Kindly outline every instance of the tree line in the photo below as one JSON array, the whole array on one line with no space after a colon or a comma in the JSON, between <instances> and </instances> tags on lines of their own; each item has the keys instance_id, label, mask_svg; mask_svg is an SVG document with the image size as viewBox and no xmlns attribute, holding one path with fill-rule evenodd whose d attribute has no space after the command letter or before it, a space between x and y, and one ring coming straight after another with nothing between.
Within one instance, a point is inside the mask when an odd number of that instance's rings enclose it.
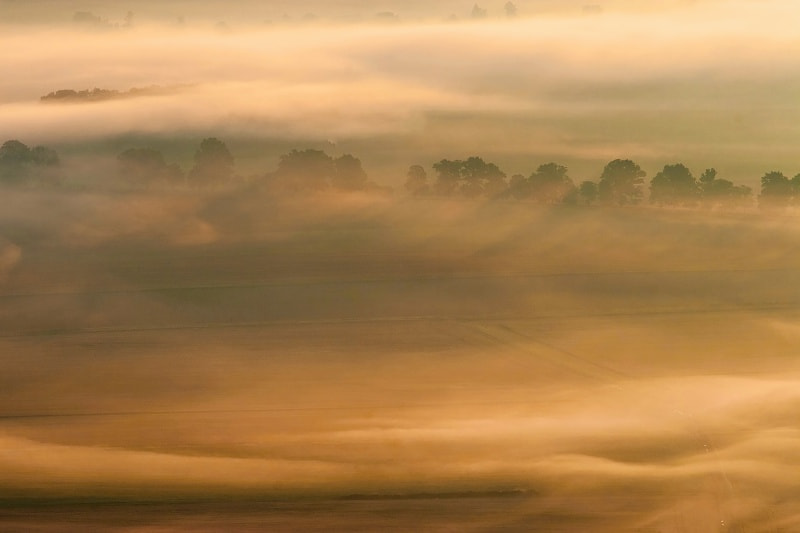
<instances>
[{"instance_id":1,"label":"tree line","mask_svg":"<svg viewBox=\"0 0 800 533\"><path fill-rule=\"evenodd\" d=\"M525 200L544 205L587 205L598 204L619 206L636 205L644 202L646 172L636 163L628 159L615 159L606 164L597 181L587 180L577 185L568 174L568 167L552 162L543 164L529 175L515 174L509 178L498 166L475 156L463 160L442 160L432 165L435 175L432 180L421 165L412 165L406 174L405 190L413 196L459 196ZM729 206L744 207L752 204L753 189L718 177L716 168L705 169L698 180L684 164L666 164L649 182L649 203L660 206ZM769 172L763 177L759 206L766 207L800 205L800 174L791 180L779 172Z\"/></svg>"},{"instance_id":2,"label":"tree line","mask_svg":"<svg viewBox=\"0 0 800 533\"><path fill-rule=\"evenodd\" d=\"M509 177L495 164L475 155L462 160L443 159L431 165L432 177L422 165L412 165L406 173L405 190L412 196L458 197L521 200L543 205L602 205L627 206L640 204L646 200L657 206L696 207L747 207L754 204L752 188L719 177L715 168L707 168L696 178L688 167L680 163L668 164L646 183L646 172L631 159L616 159L607 163L596 181L586 180L576 184L570 176L567 167L553 162L541 164L530 175L516 174ZM116 155L117 176L130 187L177 186L207 187L238 182L255 181L285 193L304 193L328 190L351 191L389 191L369 179L360 159L350 154L335 157L316 149L293 150L280 156L276 170L245 180L235 174L235 160L224 141L211 137L202 140L194 154L192 166L185 172L178 164L167 162L161 151L150 147L130 147ZM29 147L18 140L8 140L0 148L0 183L15 186L57 184L60 180L60 158L54 150L43 146ZM762 175L758 206L765 209L780 209L800 205L800 174L790 178L777 170Z\"/></svg>"}]
</instances>

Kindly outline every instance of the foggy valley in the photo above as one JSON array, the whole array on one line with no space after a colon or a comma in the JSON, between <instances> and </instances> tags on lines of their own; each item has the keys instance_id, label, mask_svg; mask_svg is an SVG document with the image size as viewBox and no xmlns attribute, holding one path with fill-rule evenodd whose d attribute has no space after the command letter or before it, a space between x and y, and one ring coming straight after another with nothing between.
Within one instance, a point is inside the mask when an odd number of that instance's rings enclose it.
<instances>
[{"instance_id":1,"label":"foggy valley","mask_svg":"<svg viewBox=\"0 0 800 533\"><path fill-rule=\"evenodd\" d=\"M769 532L798 530L800 359L800 162L797 158L797 52L790 1L677 1L644 8L637 2L551 2L431 3L65 2L0 0L0 61L12 75L0 81L0 531L426 531Z\"/></svg>"}]
</instances>

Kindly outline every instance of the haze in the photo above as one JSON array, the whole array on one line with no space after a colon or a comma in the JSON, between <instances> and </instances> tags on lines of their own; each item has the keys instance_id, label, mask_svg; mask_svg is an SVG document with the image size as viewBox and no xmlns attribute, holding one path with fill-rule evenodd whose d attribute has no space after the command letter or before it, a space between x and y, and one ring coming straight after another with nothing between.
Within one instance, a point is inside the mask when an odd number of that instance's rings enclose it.
<instances>
[{"instance_id":1,"label":"haze","mask_svg":"<svg viewBox=\"0 0 800 533\"><path fill-rule=\"evenodd\" d=\"M361 13L360 20L334 18L330 4L295 7L291 12L320 11L319 20L262 22L272 10L255 3L241 3L241 9L206 3L145 4L123 8L106 3L89 6L110 23L121 24L128 8L134 11L133 28L99 29L75 23L66 4L35 10L36 2L3 2L4 9L27 13L26 23L5 24L0 60L8 71L26 73L0 80L0 136L34 144L61 144L140 133L176 138L198 134L260 139L268 156L247 161L250 170L269 168L277 155L268 146L288 139L298 144L333 141L343 152L364 153L365 163L395 181L409 165L475 152L498 161L510 173L526 171L531 161L558 160L589 180L608 159L629 156L652 168L677 160L697 169L713 166L732 178L753 186L766 167L798 172L793 157L800 121L794 104L799 43L791 26L796 7L789 1L743 2L673 2L658 10L634 9L638 3L610 3L599 16L585 13L580 3L518 3L519 17L507 19L501 5L486 4L487 19L469 19L471 6L374 5L348 4L341 13ZM104 88L122 90L155 85L176 89L162 96L101 103L83 108L41 105L38 98L54 90ZM376 22L375 13L391 9L408 12L395 23ZM186 18L180 28L165 18L178 11ZM463 16L456 22L443 20L452 9ZM48 20L37 25L33 12Z\"/></svg>"},{"instance_id":2,"label":"haze","mask_svg":"<svg viewBox=\"0 0 800 533\"><path fill-rule=\"evenodd\" d=\"M73 2L0 0L0 113L0 531L427 531L766 532L800 530L799 486L800 319L800 176L796 149L799 131L797 6L787 0L745 1L604 2L519 0L512 18L499 0L473 6L473 2ZM682 162L694 172L689 202L653 203L578 196L583 180L598 180L608 162L620 158L641 164L643 192L664 165ZM465 182L453 195L440 192L438 162L474 156L497 164L504 190L490 195L489 180L473 195ZM528 183L550 161L565 166L574 200L515 196L510 183ZM735 202L714 202L694 178L709 167L752 190ZM357 187L286 167L320 162L332 173L344 161L356 166ZM783 171L787 192L764 194L762 175ZM58 90L94 90L94 96L45 97ZM423 188L408 187L419 168L430 178Z\"/></svg>"}]
</instances>

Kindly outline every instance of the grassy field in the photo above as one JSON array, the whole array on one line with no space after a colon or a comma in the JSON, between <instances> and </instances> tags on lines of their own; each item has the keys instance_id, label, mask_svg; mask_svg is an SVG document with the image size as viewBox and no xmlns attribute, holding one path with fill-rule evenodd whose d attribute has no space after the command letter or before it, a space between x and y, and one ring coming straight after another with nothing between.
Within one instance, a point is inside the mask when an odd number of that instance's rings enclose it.
<instances>
[{"instance_id":1,"label":"grassy field","mask_svg":"<svg viewBox=\"0 0 800 533\"><path fill-rule=\"evenodd\" d=\"M332 195L280 203L256 191L204 193L56 193L7 191L0 204L0 531L215 531L220 529L286 531L791 531L800 527L797 499L800 377L800 231L793 217L637 209L545 209L521 203L474 203Z\"/></svg>"}]
</instances>

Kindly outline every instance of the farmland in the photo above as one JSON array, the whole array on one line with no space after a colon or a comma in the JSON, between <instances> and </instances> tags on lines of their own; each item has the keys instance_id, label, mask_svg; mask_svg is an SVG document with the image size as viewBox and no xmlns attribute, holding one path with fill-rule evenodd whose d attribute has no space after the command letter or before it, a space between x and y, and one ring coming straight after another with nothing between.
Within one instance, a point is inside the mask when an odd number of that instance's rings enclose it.
<instances>
[{"instance_id":1,"label":"farmland","mask_svg":"<svg viewBox=\"0 0 800 533\"><path fill-rule=\"evenodd\" d=\"M239 529L306 530L501 530L686 531L770 531L795 527L796 473L800 278L796 223L792 217L635 209L549 209L519 203L397 199L364 195L325 195L287 202L240 192L162 194L11 191L2 200L0 375L0 530L213 530L232 523Z\"/></svg>"}]
</instances>

